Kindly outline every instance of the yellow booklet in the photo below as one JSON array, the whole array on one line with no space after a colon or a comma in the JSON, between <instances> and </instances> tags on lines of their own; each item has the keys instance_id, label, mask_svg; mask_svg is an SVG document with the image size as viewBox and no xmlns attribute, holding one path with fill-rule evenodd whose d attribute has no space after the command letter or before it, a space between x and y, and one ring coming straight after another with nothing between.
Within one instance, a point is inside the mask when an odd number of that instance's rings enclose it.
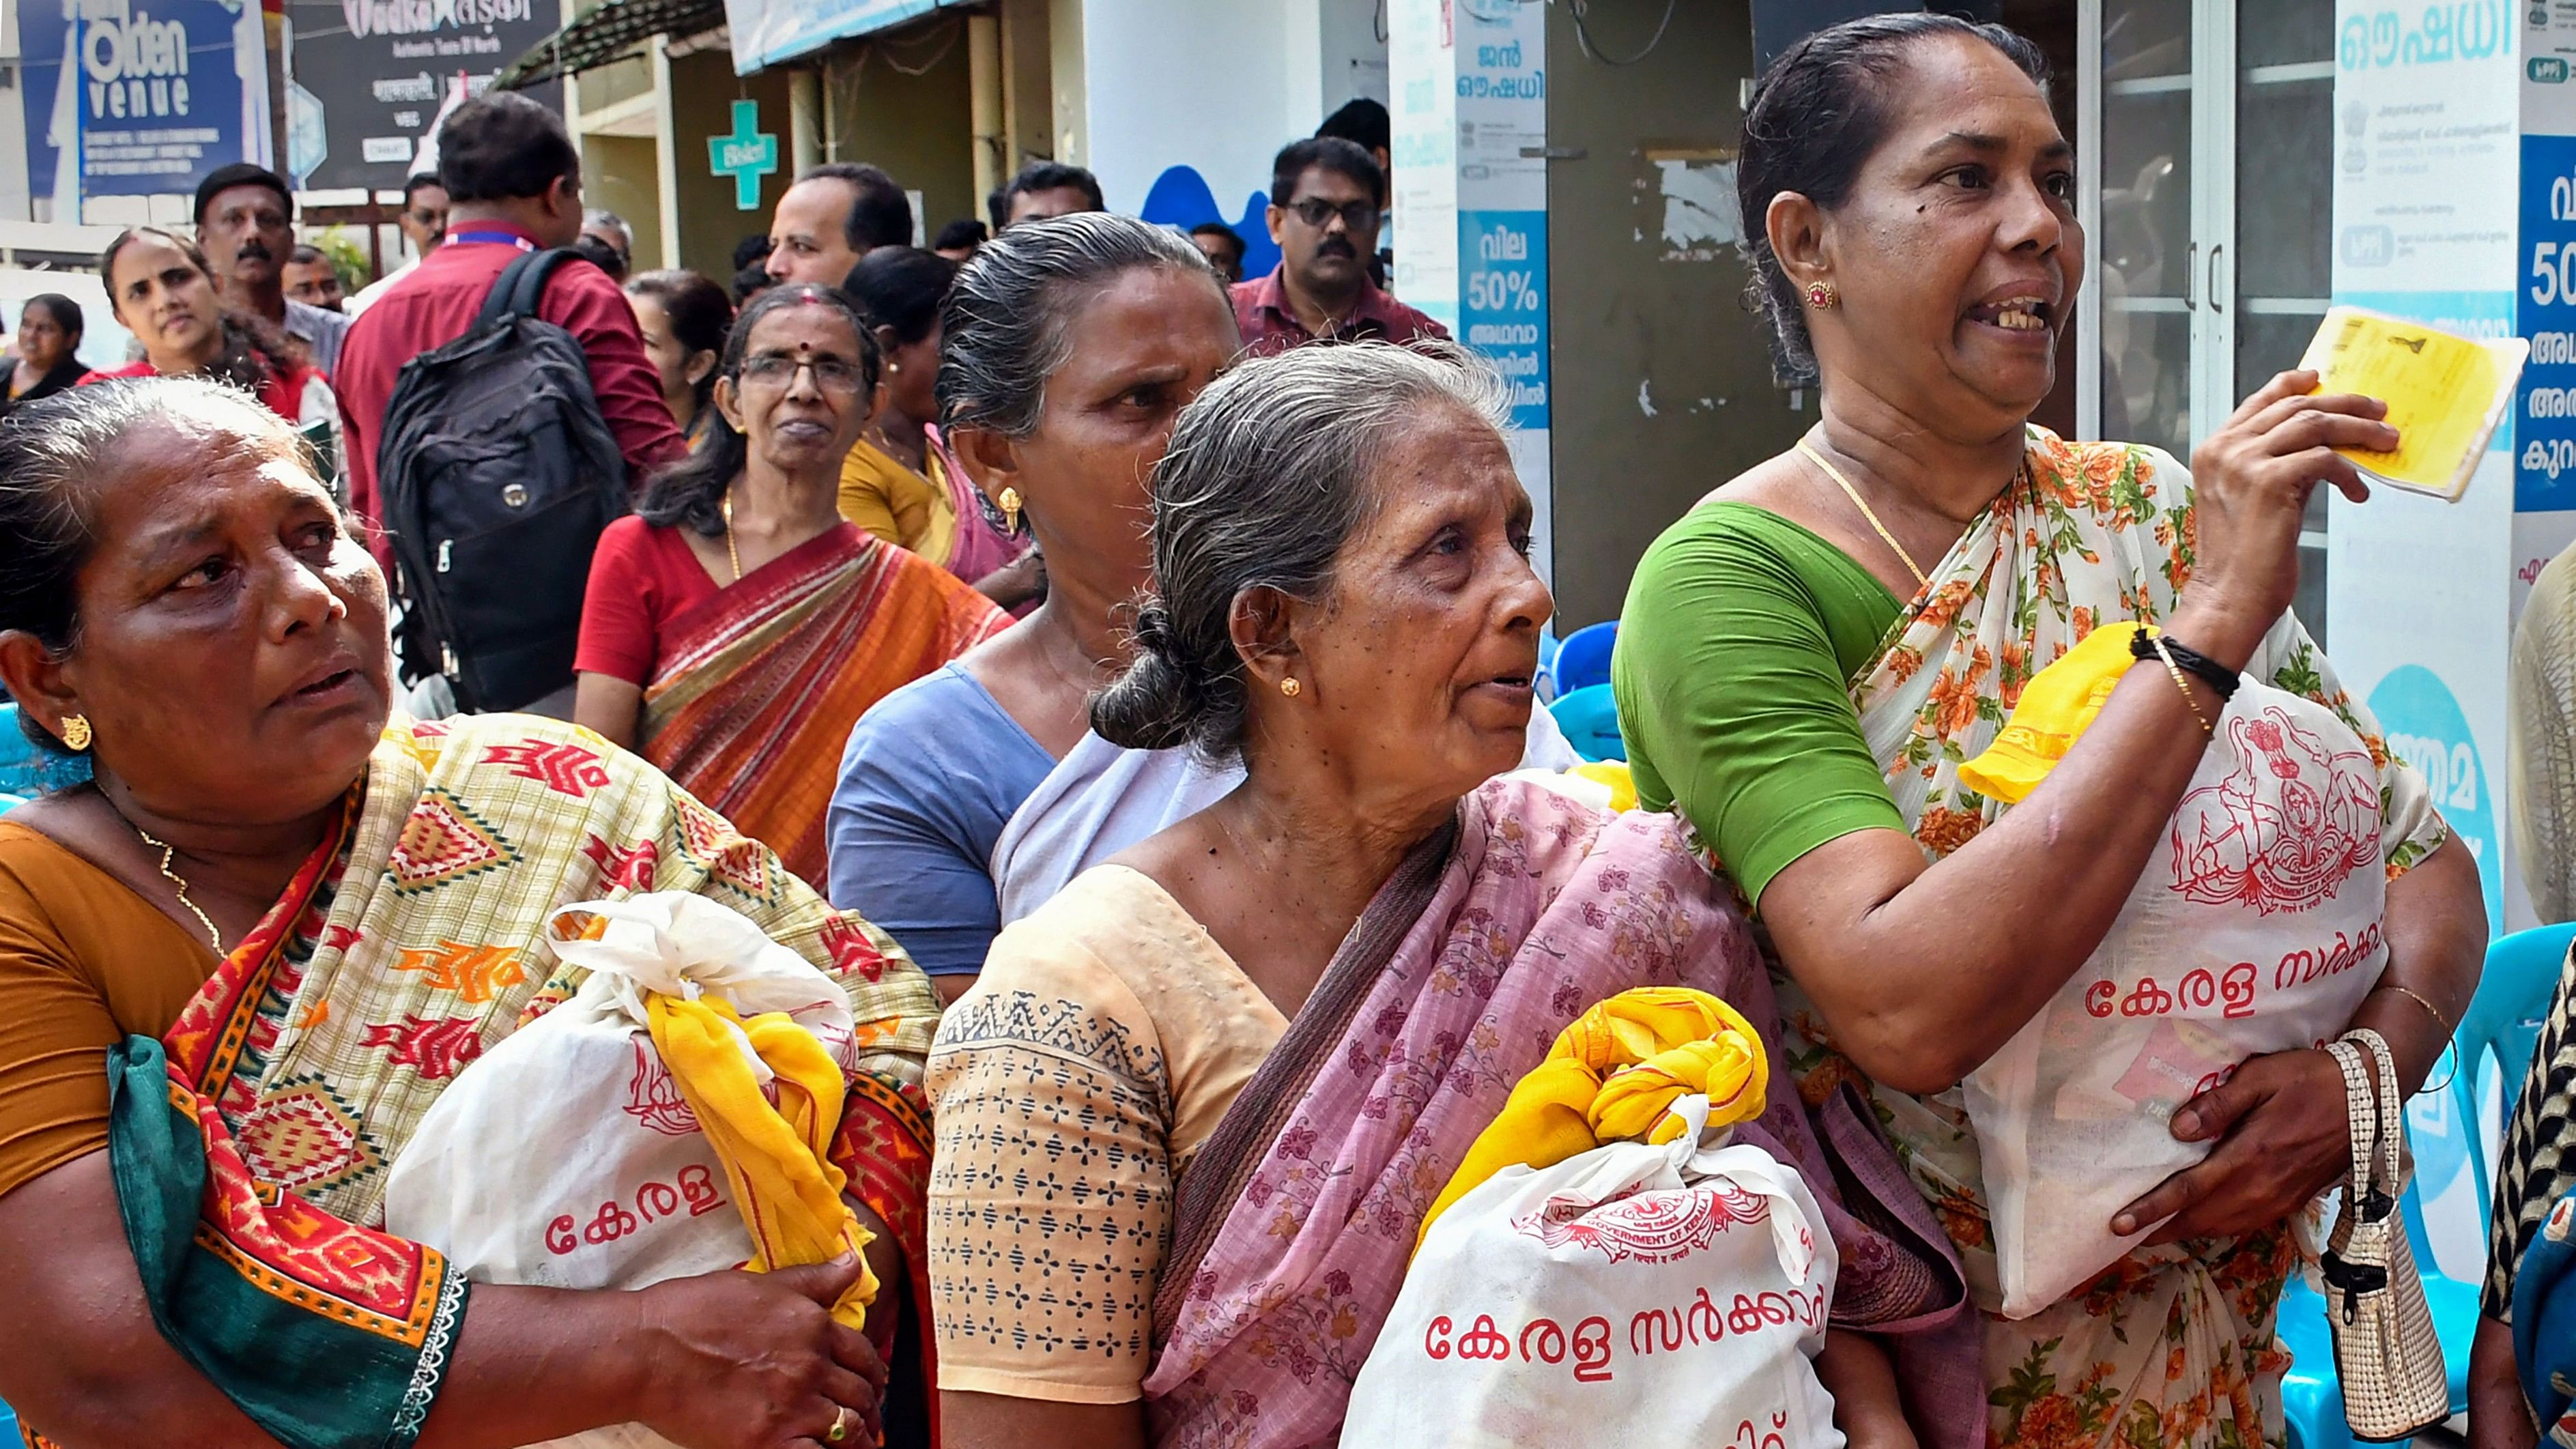
<instances>
[{"instance_id":1,"label":"yellow booklet","mask_svg":"<svg viewBox=\"0 0 2576 1449\"><path fill-rule=\"evenodd\" d=\"M2320 372L2320 393L2357 393L2379 398L2389 406L2386 421L2399 430L2400 446L2391 453L2338 449L2360 467L2366 481L2458 501L2493 433L2513 403L2529 344L2521 338L2471 339L2422 324L2355 307L2338 305L2330 308L2299 366Z\"/></svg>"}]
</instances>

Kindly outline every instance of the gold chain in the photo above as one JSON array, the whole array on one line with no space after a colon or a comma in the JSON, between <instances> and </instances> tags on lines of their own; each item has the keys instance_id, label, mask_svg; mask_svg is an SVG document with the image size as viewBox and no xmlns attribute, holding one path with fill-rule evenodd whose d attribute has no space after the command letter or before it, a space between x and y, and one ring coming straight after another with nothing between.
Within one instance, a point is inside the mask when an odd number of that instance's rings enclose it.
<instances>
[{"instance_id":1,"label":"gold chain","mask_svg":"<svg viewBox=\"0 0 2576 1449\"><path fill-rule=\"evenodd\" d=\"M1798 450L1826 473L1855 505L1865 520L1902 562L1915 579L1919 590L1928 585L1928 576L1879 518L1844 474L1802 438L1797 445Z\"/></svg>"},{"instance_id":2,"label":"gold chain","mask_svg":"<svg viewBox=\"0 0 2576 1449\"><path fill-rule=\"evenodd\" d=\"M173 869L174 847L154 837L136 823L133 827L146 845L161 850L159 872L174 888L178 902L197 919L207 931L215 953L220 957L225 954L221 934L208 915L192 899L188 882Z\"/></svg>"},{"instance_id":3,"label":"gold chain","mask_svg":"<svg viewBox=\"0 0 2576 1449\"><path fill-rule=\"evenodd\" d=\"M2147 637L2194 718L2204 730L2205 737L2214 740L2214 729L2208 717L2200 710L2184 674L2160 635L2150 632Z\"/></svg>"},{"instance_id":4,"label":"gold chain","mask_svg":"<svg viewBox=\"0 0 2576 1449\"><path fill-rule=\"evenodd\" d=\"M733 503L731 486L729 484L722 498L720 509L725 528L725 535L733 579L737 583L743 579L743 570L740 562L733 523Z\"/></svg>"}]
</instances>

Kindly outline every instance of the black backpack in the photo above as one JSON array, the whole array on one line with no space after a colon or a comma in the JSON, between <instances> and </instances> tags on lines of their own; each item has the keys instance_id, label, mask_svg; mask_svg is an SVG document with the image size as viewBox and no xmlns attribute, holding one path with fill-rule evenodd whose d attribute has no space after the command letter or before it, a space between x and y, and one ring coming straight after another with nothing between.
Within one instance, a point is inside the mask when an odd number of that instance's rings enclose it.
<instances>
[{"instance_id":1,"label":"black backpack","mask_svg":"<svg viewBox=\"0 0 2576 1449\"><path fill-rule=\"evenodd\" d=\"M519 709L570 683L584 596L595 544L608 523L630 511L624 459L597 406L584 349L571 332L536 316L547 280L577 253L560 249L522 254L495 282L473 327L461 338L406 361L388 403L376 457L383 524L391 532L405 606L399 640L407 678L445 673L462 712Z\"/></svg>"}]
</instances>

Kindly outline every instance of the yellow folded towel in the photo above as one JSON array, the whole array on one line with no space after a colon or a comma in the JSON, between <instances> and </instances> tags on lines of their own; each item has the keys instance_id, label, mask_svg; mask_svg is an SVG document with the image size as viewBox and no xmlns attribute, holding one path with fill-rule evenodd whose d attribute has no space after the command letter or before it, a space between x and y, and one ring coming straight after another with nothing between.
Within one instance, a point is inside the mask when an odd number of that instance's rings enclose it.
<instances>
[{"instance_id":1,"label":"yellow folded towel","mask_svg":"<svg viewBox=\"0 0 2576 1449\"><path fill-rule=\"evenodd\" d=\"M863 1273L833 1308L835 1320L859 1330L880 1285L865 1265L863 1250L872 1240L842 1197L846 1175L829 1161L829 1147L840 1123L846 1086L839 1066L810 1032L784 1013L767 1013L743 1021L727 1001L707 996L690 1001L647 992L650 1031L656 1049L720 1159L753 1245L751 1272L828 1262L846 1254L860 1254ZM774 1075L778 1104L773 1107L739 1045L745 1037Z\"/></svg>"},{"instance_id":2,"label":"yellow folded towel","mask_svg":"<svg viewBox=\"0 0 2576 1449\"><path fill-rule=\"evenodd\" d=\"M1422 1223L1416 1245L1447 1208L1507 1166L1548 1167L1614 1139L1668 1144L1688 1126L1667 1109L1686 1094L1709 1098L1708 1126L1729 1125L1759 1116L1764 1109L1769 1063L1759 1034L1736 1010L1711 994L1688 988L1650 987L1625 991L1592 1007L1561 1032L1544 1061L1519 1081L1493 1122L1479 1135Z\"/></svg>"},{"instance_id":3,"label":"yellow folded towel","mask_svg":"<svg viewBox=\"0 0 2576 1449\"><path fill-rule=\"evenodd\" d=\"M2111 693L2134 662L2130 643L2142 628L2152 638L2159 632L2151 625L2120 623L2102 625L2027 682L2005 725L1985 751L1960 766L1960 783L1988 797L2017 805L2034 791L2100 712Z\"/></svg>"}]
</instances>

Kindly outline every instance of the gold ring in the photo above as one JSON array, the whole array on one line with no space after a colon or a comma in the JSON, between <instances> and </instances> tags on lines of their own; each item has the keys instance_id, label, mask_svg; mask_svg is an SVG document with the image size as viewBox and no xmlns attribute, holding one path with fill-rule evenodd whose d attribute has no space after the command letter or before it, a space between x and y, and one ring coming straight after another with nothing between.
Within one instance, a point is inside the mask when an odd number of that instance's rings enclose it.
<instances>
[{"instance_id":1,"label":"gold ring","mask_svg":"<svg viewBox=\"0 0 2576 1449\"><path fill-rule=\"evenodd\" d=\"M847 1406L836 1405L836 1415L825 1436L827 1441L838 1444L847 1438Z\"/></svg>"}]
</instances>

